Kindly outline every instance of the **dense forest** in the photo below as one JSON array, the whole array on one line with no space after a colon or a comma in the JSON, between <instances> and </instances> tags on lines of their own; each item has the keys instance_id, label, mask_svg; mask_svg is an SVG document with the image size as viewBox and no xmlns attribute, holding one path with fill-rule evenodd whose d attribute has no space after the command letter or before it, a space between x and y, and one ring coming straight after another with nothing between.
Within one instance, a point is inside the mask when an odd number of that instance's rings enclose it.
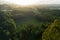
<instances>
[{"instance_id":1,"label":"dense forest","mask_svg":"<svg viewBox=\"0 0 60 40\"><path fill-rule=\"evenodd\" d=\"M59 9L55 9L43 8L38 8L40 7L36 8L27 8L26 11L23 7L23 9L21 8L15 9L16 8L12 9L10 8L6 10L4 10L2 11L3 8L0 6L1 10L0 11L0 40L60 40L60 10ZM7 10L11 9L10 10L10 11ZM20 10L18 9L22 9ZM6 8L6 7L5 6L5 8ZM11 12L11 10L12 10L12 11Z\"/></svg>"}]
</instances>

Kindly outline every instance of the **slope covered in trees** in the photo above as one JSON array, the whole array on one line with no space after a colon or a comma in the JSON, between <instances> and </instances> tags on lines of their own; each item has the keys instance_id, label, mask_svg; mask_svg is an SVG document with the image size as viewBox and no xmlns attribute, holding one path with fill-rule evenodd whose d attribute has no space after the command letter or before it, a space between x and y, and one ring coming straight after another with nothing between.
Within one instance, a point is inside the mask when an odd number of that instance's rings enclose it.
<instances>
[{"instance_id":1,"label":"slope covered in trees","mask_svg":"<svg viewBox=\"0 0 60 40\"><path fill-rule=\"evenodd\" d=\"M59 34L60 34L59 30L60 30L60 22L59 19L58 20L55 20L55 19L57 19L58 17L60 17L60 10L59 9L50 9L51 7L49 8L49 7L48 8L46 7L46 8L40 8L42 6L34 7L34 8L32 7L32 8L21 8L21 7L15 9L13 8L14 6L13 7L7 6L7 5L3 6L0 5L1 11L0 11L0 40L60 40L60 35ZM1 11L3 11L2 13ZM12 14L10 15L10 14ZM14 21L16 21L14 22ZM45 29L47 29L45 30ZM44 31L46 31L44 32ZM57 7L58 8L58 7ZM13 20L14 19L14 20ZM55 20L55 21L54 20ZM54 21L54 22L53 21ZM16 22L16 23L15 23ZM53 22L53 23L52 22ZM52 23L52 24L51 23ZM50 24L51 24L51 25ZM50 25L50 26L49 26ZM43 35L42 35L43 34Z\"/></svg>"},{"instance_id":2,"label":"slope covered in trees","mask_svg":"<svg viewBox=\"0 0 60 40\"><path fill-rule=\"evenodd\" d=\"M45 31L43 34L42 39L43 40L60 40L60 19L56 19Z\"/></svg>"},{"instance_id":3,"label":"slope covered in trees","mask_svg":"<svg viewBox=\"0 0 60 40\"><path fill-rule=\"evenodd\" d=\"M10 40L8 39L14 40L14 37L16 37L12 35L15 35L16 27L16 25L13 19L10 18L9 13L1 12L0 10L0 40Z\"/></svg>"}]
</instances>

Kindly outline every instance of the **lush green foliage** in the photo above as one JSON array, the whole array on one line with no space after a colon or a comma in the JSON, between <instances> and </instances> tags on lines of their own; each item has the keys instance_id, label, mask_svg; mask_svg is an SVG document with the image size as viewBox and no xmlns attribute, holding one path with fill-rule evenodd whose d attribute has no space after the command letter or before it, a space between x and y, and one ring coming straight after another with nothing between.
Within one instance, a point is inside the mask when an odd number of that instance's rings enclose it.
<instances>
[{"instance_id":1,"label":"lush green foliage","mask_svg":"<svg viewBox=\"0 0 60 40\"><path fill-rule=\"evenodd\" d=\"M16 29L16 25L14 21L12 21L14 20L10 18L8 13L0 12L0 40L7 40L12 39L13 40L14 39L14 35L17 33L15 33Z\"/></svg>"},{"instance_id":2,"label":"lush green foliage","mask_svg":"<svg viewBox=\"0 0 60 40\"><path fill-rule=\"evenodd\" d=\"M42 39L43 40L60 40L60 19L58 20L56 19L45 31L43 34Z\"/></svg>"},{"instance_id":3,"label":"lush green foliage","mask_svg":"<svg viewBox=\"0 0 60 40\"><path fill-rule=\"evenodd\" d=\"M41 8L39 7L39 8L25 8L25 9L24 8L17 8L17 9L13 9L13 8L11 9L10 7L7 6L7 7L5 6L6 8L5 8L6 10L2 12L2 11L0 11L0 40L60 40L60 32L59 31L60 31L60 21L56 20L57 18L60 17L60 10L57 10L57 9L55 10L55 9L51 10L51 9L44 9L44 8ZM9 11L9 9L13 11ZM3 6L3 8L1 8L2 9L5 7ZM8 8L7 7L8 7ZM55 20L55 21L54 20ZM54 22L53 21L54 21ZM53 22L53 23L52 22ZM51 25L50 24L51 24ZM50 25L50 26L49 26Z\"/></svg>"},{"instance_id":4,"label":"lush green foliage","mask_svg":"<svg viewBox=\"0 0 60 40\"><path fill-rule=\"evenodd\" d=\"M46 27L42 24L41 23L39 27L39 25L34 26L36 25L27 24L29 25L26 24L25 25L21 25L18 29L17 35L18 33L19 40L41 40L41 37L43 32L45 28Z\"/></svg>"}]
</instances>

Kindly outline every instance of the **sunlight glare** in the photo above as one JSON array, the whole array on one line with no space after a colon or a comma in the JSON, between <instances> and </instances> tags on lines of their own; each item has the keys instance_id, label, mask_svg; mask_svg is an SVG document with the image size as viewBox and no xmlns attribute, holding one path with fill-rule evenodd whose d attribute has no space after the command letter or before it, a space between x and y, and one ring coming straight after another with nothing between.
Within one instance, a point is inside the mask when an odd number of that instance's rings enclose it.
<instances>
[{"instance_id":1,"label":"sunlight glare","mask_svg":"<svg viewBox=\"0 0 60 40\"><path fill-rule=\"evenodd\" d=\"M22 6L33 5L38 3L38 0L10 0L9 2L17 4Z\"/></svg>"}]
</instances>

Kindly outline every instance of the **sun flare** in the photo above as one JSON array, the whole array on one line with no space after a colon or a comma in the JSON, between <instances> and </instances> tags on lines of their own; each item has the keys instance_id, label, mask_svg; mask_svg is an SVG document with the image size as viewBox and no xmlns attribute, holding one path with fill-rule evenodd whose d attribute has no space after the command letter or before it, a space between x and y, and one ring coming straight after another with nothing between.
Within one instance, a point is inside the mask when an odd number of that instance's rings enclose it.
<instances>
[{"instance_id":1,"label":"sun flare","mask_svg":"<svg viewBox=\"0 0 60 40\"><path fill-rule=\"evenodd\" d=\"M22 6L33 5L38 3L38 0L9 0L10 4L11 3L14 3ZM8 1L8 0L7 0L7 1Z\"/></svg>"}]
</instances>

